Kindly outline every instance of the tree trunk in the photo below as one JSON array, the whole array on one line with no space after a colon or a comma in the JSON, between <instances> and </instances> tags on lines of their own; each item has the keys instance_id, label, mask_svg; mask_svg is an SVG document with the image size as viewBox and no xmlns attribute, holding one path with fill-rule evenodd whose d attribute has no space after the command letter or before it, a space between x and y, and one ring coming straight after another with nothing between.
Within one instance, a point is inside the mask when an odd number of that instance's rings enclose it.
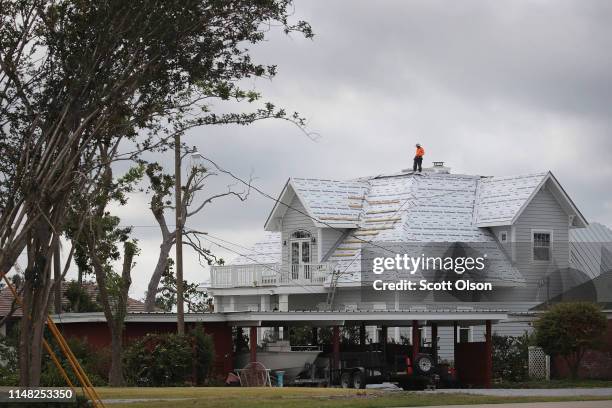
<instances>
[{"instance_id":1,"label":"tree trunk","mask_svg":"<svg viewBox=\"0 0 612 408\"><path fill-rule=\"evenodd\" d=\"M59 315L62 311L62 306L61 302L62 298L62 270L60 256L60 252L59 239L57 245L56 245L53 257L54 277L54 312Z\"/></svg>"},{"instance_id":2,"label":"tree trunk","mask_svg":"<svg viewBox=\"0 0 612 408\"><path fill-rule=\"evenodd\" d=\"M26 279L24 286L22 301L22 309L24 313L20 322L19 351L19 385L26 388L29 384L29 373L30 351L30 322L25 311L29 310L31 301L30 287L31 287L30 283Z\"/></svg>"},{"instance_id":3,"label":"tree trunk","mask_svg":"<svg viewBox=\"0 0 612 408\"><path fill-rule=\"evenodd\" d=\"M114 324L114 322L109 324L109 329L111 326L111 364L109 374L109 386L117 387L124 386L125 384L123 376L122 357L122 342L123 324Z\"/></svg>"},{"instance_id":4,"label":"tree trunk","mask_svg":"<svg viewBox=\"0 0 612 408\"><path fill-rule=\"evenodd\" d=\"M174 242L171 235L164 238L160 247L160 251L157 263L149 282L146 294L144 309L145 312L153 312L155 307L155 300L158 288L163 272L167 268L168 258Z\"/></svg>"},{"instance_id":5,"label":"tree trunk","mask_svg":"<svg viewBox=\"0 0 612 408\"><path fill-rule=\"evenodd\" d=\"M51 259L53 251L57 242L57 238L52 236L46 223L42 222L32 230L27 248L28 264L26 268L24 279L24 285L20 341L20 386L39 387L42 365L42 343L45 324L48 312L51 283L50 275L51 271Z\"/></svg>"}]
</instances>

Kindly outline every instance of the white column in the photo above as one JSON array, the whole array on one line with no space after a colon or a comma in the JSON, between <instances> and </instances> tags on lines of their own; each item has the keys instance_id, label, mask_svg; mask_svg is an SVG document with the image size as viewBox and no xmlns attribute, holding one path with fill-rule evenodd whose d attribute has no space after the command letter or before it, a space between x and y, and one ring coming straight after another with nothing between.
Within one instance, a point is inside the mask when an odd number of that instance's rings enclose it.
<instances>
[{"instance_id":1,"label":"white column","mask_svg":"<svg viewBox=\"0 0 612 408\"><path fill-rule=\"evenodd\" d=\"M280 294L279 297L279 311L283 312L287 312L289 307L288 306L288 295L286 294Z\"/></svg>"},{"instance_id":2,"label":"white column","mask_svg":"<svg viewBox=\"0 0 612 408\"><path fill-rule=\"evenodd\" d=\"M260 298L260 311L270 311L270 295L261 295Z\"/></svg>"}]
</instances>

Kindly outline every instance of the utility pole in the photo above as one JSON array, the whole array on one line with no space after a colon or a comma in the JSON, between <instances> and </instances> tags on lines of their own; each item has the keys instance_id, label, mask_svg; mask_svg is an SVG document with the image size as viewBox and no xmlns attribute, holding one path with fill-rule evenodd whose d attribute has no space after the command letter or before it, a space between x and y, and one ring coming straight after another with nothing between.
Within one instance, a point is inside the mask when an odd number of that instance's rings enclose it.
<instances>
[{"instance_id":1,"label":"utility pole","mask_svg":"<svg viewBox=\"0 0 612 408\"><path fill-rule=\"evenodd\" d=\"M176 251L176 273L177 307L177 334L185 334L184 317L183 280L182 244L183 221L182 218L182 203L181 180L181 145L180 134L175 135L175 201L176 209L175 213L176 219L176 243L175 247Z\"/></svg>"}]
</instances>

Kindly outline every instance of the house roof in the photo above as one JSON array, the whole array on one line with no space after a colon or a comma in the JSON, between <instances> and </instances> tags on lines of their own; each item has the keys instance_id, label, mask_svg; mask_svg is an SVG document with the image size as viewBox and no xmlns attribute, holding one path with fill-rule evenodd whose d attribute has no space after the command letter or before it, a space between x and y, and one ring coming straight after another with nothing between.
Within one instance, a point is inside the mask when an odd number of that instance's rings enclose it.
<instances>
[{"instance_id":1,"label":"house roof","mask_svg":"<svg viewBox=\"0 0 612 408\"><path fill-rule=\"evenodd\" d=\"M0 289L0 316L6 316L11 309L14 298L12 293L8 287ZM128 297L128 312L144 312L144 303L138 300ZM83 282L83 287L91 299L96 299L98 295L97 285L93 283ZM62 287L62 306L66 306L70 304L66 296L66 292L67 286L65 283ZM21 307L18 306L13 314L14 317L22 317L22 312ZM52 312L52 303L50 312Z\"/></svg>"},{"instance_id":2,"label":"house roof","mask_svg":"<svg viewBox=\"0 0 612 408\"><path fill-rule=\"evenodd\" d=\"M280 326L308 324L314 326L344 325L349 322L353 323L382 322L390 326L411 326L414 320L435 322L440 326L452 326L458 321L466 325L477 325L489 320L495 323L508 319L508 311L503 309L474 309L464 310L457 308L438 308L434 309L416 309L385 311L375 310L357 310L353 311L339 310L324 311L316 310L290 311L286 312L274 311L213 312L207 313L185 313L184 318L186 322L224 323L233 326L247 327L251 326L272 327ZM96 312L92 313L70 313L62 314L61 319L52 316L57 324L77 324L83 322L106 322L103 313ZM129 313L125 318L125 323L136 322L176 322L176 313Z\"/></svg>"},{"instance_id":3,"label":"house roof","mask_svg":"<svg viewBox=\"0 0 612 408\"><path fill-rule=\"evenodd\" d=\"M507 225L511 224L525 206L539 186L543 184L548 173L540 173L531 175L498 177L494 177L484 178L479 182L474 210L474 223L478 226Z\"/></svg>"},{"instance_id":4,"label":"house roof","mask_svg":"<svg viewBox=\"0 0 612 408\"><path fill-rule=\"evenodd\" d=\"M486 227L496 225L512 225L542 186L548 186L565 211L574 218L574 226L588 225L551 172L519 176L500 177L454 174L428 169L421 174L406 172L368 177L345 181L314 179L289 179L284 188L265 225L266 231L277 232L281 229L280 221L294 197L298 197L308 215L317 226L342 229L350 232L327 259L343 272L341 281L345 283L359 282L364 245L372 242L377 244L411 243L411 250L416 251L415 244L421 244L431 252L431 243L438 243L440 254L449 252L454 242L468 243L487 253L487 280L498 284L513 286L522 284L524 280ZM281 245L276 246L276 257L269 252L275 245L267 246L271 239L279 243L279 234L269 236L258 246L267 247L269 257L280 260Z\"/></svg>"},{"instance_id":5,"label":"house roof","mask_svg":"<svg viewBox=\"0 0 612 408\"><path fill-rule=\"evenodd\" d=\"M547 309L549 304L553 304L561 302L591 302L599 304L604 310L608 310L612 309L612 269L598 276L593 279L576 286L531 309L532 310L543 310Z\"/></svg>"},{"instance_id":6,"label":"house roof","mask_svg":"<svg viewBox=\"0 0 612 408\"><path fill-rule=\"evenodd\" d=\"M570 230L570 266L575 269L584 272L588 277L593 278L607 272L612 271L612 230L602 224L596 223L591 223L588 227L584 228Z\"/></svg>"},{"instance_id":7,"label":"house roof","mask_svg":"<svg viewBox=\"0 0 612 408\"><path fill-rule=\"evenodd\" d=\"M577 208L571 199L551 172L526 175L482 178L479 183L474 211L474 224L479 227L485 227L507 225L512 225L518 218L538 191L545 185L549 188L561 206L569 215L573 216L573 226L584 227L589 224Z\"/></svg>"}]
</instances>

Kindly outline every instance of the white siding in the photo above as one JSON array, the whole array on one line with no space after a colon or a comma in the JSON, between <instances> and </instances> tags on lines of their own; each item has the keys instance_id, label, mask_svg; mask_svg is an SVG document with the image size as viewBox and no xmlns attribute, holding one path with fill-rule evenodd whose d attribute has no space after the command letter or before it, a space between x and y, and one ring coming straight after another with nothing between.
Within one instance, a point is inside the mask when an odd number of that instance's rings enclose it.
<instances>
[{"instance_id":1,"label":"white siding","mask_svg":"<svg viewBox=\"0 0 612 408\"><path fill-rule=\"evenodd\" d=\"M338 240L343 234L341 230L329 228L321 228L320 256L322 258L335 246Z\"/></svg>"},{"instance_id":2,"label":"white siding","mask_svg":"<svg viewBox=\"0 0 612 408\"><path fill-rule=\"evenodd\" d=\"M552 194L544 187L536 195L515 223L514 245L514 258L516 265L523 275L526 281L526 287L515 294L513 299L517 301L546 301L548 296L552 297L561 292L563 283L561 278L555 271L564 269L569 267L569 225L568 216L558 203ZM552 254L550 262L534 261L532 253L532 230L552 231Z\"/></svg>"}]
</instances>

